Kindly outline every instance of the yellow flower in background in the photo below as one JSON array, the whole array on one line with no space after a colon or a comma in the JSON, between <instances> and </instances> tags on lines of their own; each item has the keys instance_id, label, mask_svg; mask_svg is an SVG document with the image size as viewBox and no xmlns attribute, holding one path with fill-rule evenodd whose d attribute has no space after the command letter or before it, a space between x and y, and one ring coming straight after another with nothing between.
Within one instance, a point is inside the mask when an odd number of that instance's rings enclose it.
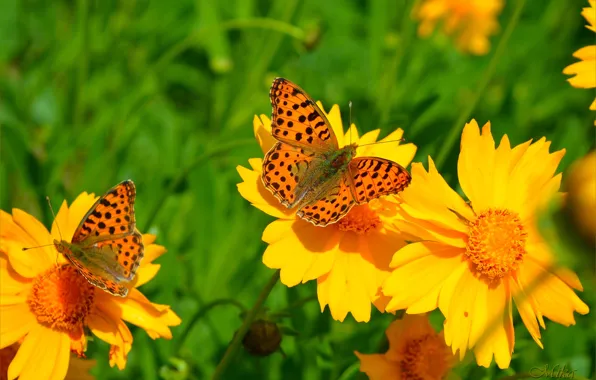
<instances>
[{"instance_id":1,"label":"yellow flower in background","mask_svg":"<svg viewBox=\"0 0 596 380\"><path fill-rule=\"evenodd\" d=\"M449 371L457 362L450 349L445 343L443 332L437 333L430 324L426 315L406 315L402 319L393 321L387 329L386 333L389 344L389 350L384 354L364 354L355 352L361 362L360 371L366 373L370 380L407 380L411 379L426 380L437 380L458 378Z\"/></svg>"},{"instance_id":2,"label":"yellow flower in background","mask_svg":"<svg viewBox=\"0 0 596 380\"><path fill-rule=\"evenodd\" d=\"M573 76L567 80L573 87L580 88L596 88L596 45L589 45L578 50L572 55L581 60L568 66L563 71L564 74ZM582 14L589 23L586 27L596 33L596 0L589 0L590 8L583 8ZM596 110L596 97L590 107L590 110Z\"/></svg>"},{"instance_id":3,"label":"yellow flower in background","mask_svg":"<svg viewBox=\"0 0 596 380\"><path fill-rule=\"evenodd\" d=\"M92 380L95 378L89 372L96 364L96 360L89 360L81 359L75 356L71 357L67 372L63 380ZM0 350L0 379L4 380L8 378L8 369L18 350L19 346L18 344L13 344ZM20 378L26 378L25 376Z\"/></svg>"},{"instance_id":4,"label":"yellow flower in background","mask_svg":"<svg viewBox=\"0 0 596 380\"><path fill-rule=\"evenodd\" d=\"M13 209L12 215L0 210L0 335L0 350L22 340L18 351L8 370L8 378L32 379L44 378L63 379L69 366L71 350L81 356L86 348L87 340L83 329L88 328L96 337L110 344L110 365L123 369L133 341L131 333L124 321L134 324L144 329L151 338L171 339L172 335L169 326L180 325L181 319L167 306L152 303L136 288L153 279L161 265L151 263L166 251L164 247L154 244L155 236L144 234L145 256L132 283L133 287L126 298L114 296L88 283L86 279L58 253L53 245L25 251L21 248L49 244L60 237L56 224L60 227L64 239L69 241L80 221L97 199L93 194L81 193L69 208L65 201L57 214L51 233L34 217L19 209Z\"/></svg>"},{"instance_id":5,"label":"yellow flower in background","mask_svg":"<svg viewBox=\"0 0 596 380\"><path fill-rule=\"evenodd\" d=\"M591 151L590 153L574 162L570 169L565 183L568 191L566 201L565 208L571 219L571 228L577 231L580 236L584 238L586 242L592 250L596 247L596 243L594 238L596 235L596 219L594 213L596 209L596 151Z\"/></svg>"},{"instance_id":6,"label":"yellow flower in background","mask_svg":"<svg viewBox=\"0 0 596 380\"><path fill-rule=\"evenodd\" d=\"M281 282L290 287L316 279L318 297L322 312L327 304L334 319L342 321L350 312L357 321L369 321L372 303L383 312L386 299L380 293L380 286L389 273L389 263L393 252L405 244L403 235L385 222L395 210L394 203L387 203L394 208L389 210L384 201L379 199L374 202L353 207L346 216L336 223L323 227L316 226L296 216L296 210L287 209L265 188L261 180L262 158L249 159L250 168L236 167L243 181L238 185L239 193L256 207L277 219L265 228L262 238L269 245L264 253L263 263L270 268L281 269ZM417 150L413 144L400 145L396 144L375 144L359 148L356 154L386 158L407 167ZM340 147L353 142L364 145L375 142L379 134L379 129L360 136L354 125L345 136L338 105L334 106L327 115L339 143ZM265 154L277 141L271 136L271 122L265 115L254 118L255 136ZM398 129L380 141L397 140L402 137L403 131Z\"/></svg>"},{"instance_id":7,"label":"yellow flower in background","mask_svg":"<svg viewBox=\"0 0 596 380\"><path fill-rule=\"evenodd\" d=\"M473 119L463 130L458 167L459 184L471 203L466 203L441 177L430 158L428 173L419 162L412 166L412 184L401 193L400 218L395 219L396 227L417 237L419 241L402 248L394 256L390 266L394 269L383 286L383 293L392 298L385 309L389 311L404 309L409 313L424 313L439 307L446 318L444 331L447 344L463 358L468 349L473 349L479 365L489 367L493 357L501 369L509 366L514 345L514 332L512 318L512 299L515 304L523 322L538 345L542 347L539 325L545 328L544 317L566 326L574 324L574 311L585 314L590 310L578 297L572 289L582 290L582 285L574 272L554 266L553 255L537 231L536 223L537 213L552 197L560 196L561 174L554 175L565 150L549 153L550 143L543 138L534 143L530 141L512 148L506 134L496 150L488 122L481 130Z\"/></svg>"},{"instance_id":8,"label":"yellow flower in background","mask_svg":"<svg viewBox=\"0 0 596 380\"><path fill-rule=\"evenodd\" d=\"M494 35L499 29L498 16L502 9L504 3L500 0L423 0L416 13L416 18L420 20L418 34L422 37L428 37L435 28L436 24L442 21L444 34L455 37L456 46L461 52L479 55L486 55L490 49L489 36Z\"/></svg>"}]
</instances>

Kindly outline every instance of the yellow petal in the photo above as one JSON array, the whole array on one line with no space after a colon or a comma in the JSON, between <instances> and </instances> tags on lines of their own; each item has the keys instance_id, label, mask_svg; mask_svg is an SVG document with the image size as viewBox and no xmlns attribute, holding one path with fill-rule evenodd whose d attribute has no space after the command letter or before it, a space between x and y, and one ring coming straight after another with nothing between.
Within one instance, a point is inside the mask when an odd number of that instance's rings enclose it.
<instances>
[{"instance_id":1,"label":"yellow petal","mask_svg":"<svg viewBox=\"0 0 596 380\"><path fill-rule=\"evenodd\" d=\"M102 306L102 310L114 319L121 318L126 321L142 328L148 332L154 333L153 339L159 337L171 340L172 336L169 326L176 325L182 321L170 310L163 312L157 309L136 289L132 289L127 298L107 297L101 297ZM173 314L171 317L167 314Z\"/></svg>"},{"instance_id":2,"label":"yellow petal","mask_svg":"<svg viewBox=\"0 0 596 380\"><path fill-rule=\"evenodd\" d=\"M536 306L533 301L533 298L527 294L515 278L511 278L509 282L513 299L524 324L530 333L535 342L542 348L544 348L540 340L541 336L540 329L537 320L537 316L535 312Z\"/></svg>"},{"instance_id":3,"label":"yellow petal","mask_svg":"<svg viewBox=\"0 0 596 380\"><path fill-rule=\"evenodd\" d=\"M401 197L404 201L404 211L407 213L412 212L414 217L422 218L431 222L443 229L448 229L454 232L460 232L462 237L467 233L467 227L460 219L459 215L468 220L473 220L475 217L472 211L466 204L464 200L452 189L449 186L438 172L431 158L429 156L429 169L428 174L421 164L416 163L412 165L412 181L409 187L401 193Z\"/></svg>"},{"instance_id":4,"label":"yellow petal","mask_svg":"<svg viewBox=\"0 0 596 380\"><path fill-rule=\"evenodd\" d=\"M30 311L27 303L23 303L7 306L0 306L0 349L10 346L12 344L17 342L28 333L37 326L37 321L34 315Z\"/></svg>"},{"instance_id":5,"label":"yellow petal","mask_svg":"<svg viewBox=\"0 0 596 380\"><path fill-rule=\"evenodd\" d=\"M490 129L490 121L483 126L481 134L477 121L473 120L465 126L462 134L461 143L461 150L458 162L458 175L461 187L464 192L473 205L474 210L481 212L487 209L493 205L494 191L493 180L494 182L495 156L495 144Z\"/></svg>"},{"instance_id":6,"label":"yellow petal","mask_svg":"<svg viewBox=\"0 0 596 380\"><path fill-rule=\"evenodd\" d=\"M166 248L164 246L152 243L155 241L155 235L143 234L143 242L145 247L144 256L140 266L149 264L162 255L167 252Z\"/></svg>"},{"instance_id":7,"label":"yellow petal","mask_svg":"<svg viewBox=\"0 0 596 380\"><path fill-rule=\"evenodd\" d=\"M385 355L379 354L362 354L358 352L354 352L361 362L360 367L360 372L364 372L370 380L378 380L401 379L402 377L398 362L393 362L388 360Z\"/></svg>"},{"instance_id":8,"label":"yellow petal","mask_svg":"<svg viewBox=\"0 0 596 380\"><path fill-rule=\"evenodd\" d=\"M497 364L501 369L508 368L510 363L514 345L514 334L512 316L511 298L507 282L503 281L499 286L488 286L486 289L486 303L477 307L484 307L486 311L486 328L482 335L477 339L474 350L477 364L484 367L489 367L492 361L493 355Z\"/></svg>"},{"instance_id":9,"label":"yellow petal","mask_svg":"<svg viewBox=\"0 0 596 380\"><path fill-rule=\"evenodd\" d=\"M394 256L391 266L405 262L391 273L383 285L383 294L393 297L387 306L387 310L396 310L408 308L414 303L431 292L437 292L447 277L451 275L454 269L462 264L461 250L438 243L429 242L411 243L397 252ZM428 303L429 311L438 306L438 293L433 303ZM420 313L424 310L416 310Z\"/></svg>"},{"instance_id":10,"label":"yellow petal","mask_svg":"<svg viewBox=\"0 0 596 380\"><path fill-rule=\"evenodd\" d=\"M594 70L594 66L596 63L596 45L592 45L581 48L572 55L581 60L566 67L563 71L564 74L569 75L575 75L568 80L573 87L582 88L592 88L596 87L596 70Z\"/></svg>"},{"instance_id":11,"label":"yellow petal","mask_svg":"<svg viewBox=\"0 0 596 380\"><path fill-rule=\"evenodd\" d=\"M31 380L43 378L46 379L59 380L64 379L67 371L70 357L69 335L37 325L26 337L20 347L8 370L8 378L13 379L18 376L20 380Z\"/></svg>"},{"instance_id":12,"label":"yellow petal","mask_svg":"<svg viewBox=\"0 0 596 380\"><path fill-rule=\"evenodd\" d=\"M240 194L254 206L264 212L274 217L287 219L294 218L295 211L286 208L266 189L262 183L260 172L253 171L237 165L237 170L243 180L243 182L237 185Z\"/></svg>"},{"instance_id":13,"label":"yellow petal","mask_svg":"<svg viewBox=\"0 0 596 380\"><path fill-rule=\"evenodd\" d=\"M162 265L156 264L150 264L146 265L143 265L138 268L133 284L134 287L139 287L143 285L148 282L155 277L159 270Z\"/></svg>"},{"instance_id":14,"label":"yellow petal","mask_svg":"<svg viewBox=\"0 0 596 380\"><path fill-rule=\"evenodd\" d=\"M111 344L110 355L110 365L112 368L115 364L121 370L125 369L127 356L132 346L133 337L125 323L117 316L111 315L101 308L105 307L101 305L98 313L89 315L87 323L94 335L103 340Z\"/></svg>"},{"instance_id":15,"label":"yellow petal","mask_svg":"<svg viewBox=\"0 0 596 380\"><path fill-rule=\"evenodd\" d=\"M360 259L358 255L344 255L337 256L332 270L325 276L321 277L317 280L318 286L318 291L326 294L326 298L323 303L320 296L319 299L322 310L327 303L330 309L331 314L334 319L340 321L344 320L348 312L352 313L355 320L359 322L367 322L370 320L371 306L371 301L370 297L362 287L357 286L353 277L354 272L351 268L359 265L352 261Z\"/></svg>"},{"instance_id":16,"label":"yellow petal","mask_svg":"<svg viewBox=\"0 0 596 380\"><path fill-rule=\"evenodd\" d=\"M282 239L285 235L293 232L293 228L296 223L300 223L296 219L292 220L286 220L280 219L276 220L268 225L263 232L262 239L265 243L272 244Z\"/></svg>"},{"instance_id":17,"label":"yellow petal","mask_svg":"<svg viewBox=\"0 0 596 380\"><path fill-rule=\"evenodd\" d=\"M4 252L0 251L0 293L3 296L10 294L14 294L22 292L30 286L31 280L21 276L15 271L9 263L7 255ZM0 305L5 303L3 299L0 299Z\"/></svg>"},{"instance_id":18,"label":"yellow petal","mask_svg":"<svg viewBox=\"0 0 596 380\"><path fill-rule=\"evenodd\" d=\"M380 129L378 129L371 131L367 132L363 135L357 140L358 145L372 144L372 143L376 142L378 137L380 133ZM343 144L347 146L350 142L348 140L347 144Z\"/></svg>"},{"instance_id":19,"label":"yellow petal","mask_svg":"<svg viewBox=\"0 0 596 380\"><path fill-rule=\"evenodd\" d=\"M264 154L268 152L278 141L272 136L271 129L271 122L269 118L265 115L261 115L260 118L255 115L253 119L253 124L254 134Z\"/></svg>"},{"instance_id":20,"label":"yellow petal","mask_svg":"<svg viewBox=\"0 0 596 380\"><path fill-rule=\"evenodd\" d=\"M52 247L54 246L37 248L24 251L22 249L53 243L51 237L47 230L39 221L29 214L19 209L13 209L12 217L8 214L0 210L0 222L2 226L0 233L0 247L6 253L11 265L17 273L24 277L31 278L53 266L58 252Z\"/></svg>"},{"instance_id":21,"label":"yellow petal","mask_svg":"<svg viewBox=\"0 0 596 380\"><path fill-rule=\"evenodd\" d=\"M451 346L454 355L458 350L460 360L463 360L468 346L468 342L470 337L471 321L474 316L472 314L474 310L474 302L479 286L486 286L476 279L470 271L464 272L456 286L453 298L449 307L449 313L445 316L448 322L446 329L451 330L445 335L450 337L451 341L445 342Z\"/></svg>"},{"instance_id":22,"label":"yellow petal","mask_svg":"<svg viewBox=\"0 0 596 380\"><path fill-rule=\"evenodd\" d=\"M289 233L268 246L263 255L263 263L268 267L274 269L281 269L280 277L282 282L289 287L313 279L306 277L307 273L320 276L328 272L333 263L334 249L339 244L339 232L334 226L321 228L302 220L296 220L292 226L293 233Z\"/></svg>"},{"instance_id":23,"label":"yellow petal","mask_svg":"<svg viewBox=\"0 0 596 380\"><path fill-rule=\"evenodd\" d=\"M90 194L83 192L73 201L70 207L68 207L66 201L63 202L56 216L56 219L52 225L51 233L53 238L59 240L65 240L70 242L76 230L89 210L98 198L92 193Z\"/></svg>"},{"instance_id":24,"label":"yellow petal","mask_svg":"<svg viewBox=\"0 0 596 380\"><path fill-rule=\"evenodd\" d=\"M543 315L552 320L563 325L567 326L575 324L574 311L583 314L589 313L589 308L573 291L562 279L531 259L526 259L523 266L519 271L520 282L524 289L529 289L531 295L536 301L536 305Z\"/></svg>"}]
</instances>

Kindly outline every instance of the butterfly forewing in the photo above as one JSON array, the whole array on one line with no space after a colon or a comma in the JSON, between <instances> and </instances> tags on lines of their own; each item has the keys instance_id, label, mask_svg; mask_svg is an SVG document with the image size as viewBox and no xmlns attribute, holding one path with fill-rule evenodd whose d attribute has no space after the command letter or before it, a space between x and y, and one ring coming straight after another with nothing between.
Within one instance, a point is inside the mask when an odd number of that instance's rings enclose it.
<instances>
[{"instance_id":1,"label":"butterfly forewing","mask_svg":"<svg viewBox=\"0 0 596 380\"><path fill-rule=\"evenodd\" d=\"M135 228L134 205L136 193L134 183L128 179L117 185L108 191L104 196L100 197L87 213L76 230L71 243L81 243L84 245L92 245L97 242L103 240L108 239L114 236L121 236L131 234Z\"/></svg>"},{"instance_id":2,"label":"butterfly forewing","mask_svg":"<svg viewBox=\"0 0 596 380\"><path fill-rule=\"evenodd\" d=\"M297 85L283 78L277 78L273 83L269 93L272 106L272 134L277 139L292 145L319 152L325 152L338 149L338 142L331 126L325 115L311 98Z\"/></svg>"},{"instance_id":3,"label":"butterfly forewing","mask_svg":"<svg viewBox=\"0 0 596 380\"><path fill-rule=\"evenodd\" d=\"M411 177L407 170L398 164L392 161L376 157L355 157L350 163L348 176L349 174L355 201L359 204L364 203L384 195L395 194L404 190L410 183Z\"/></svg>"}]
</instances>

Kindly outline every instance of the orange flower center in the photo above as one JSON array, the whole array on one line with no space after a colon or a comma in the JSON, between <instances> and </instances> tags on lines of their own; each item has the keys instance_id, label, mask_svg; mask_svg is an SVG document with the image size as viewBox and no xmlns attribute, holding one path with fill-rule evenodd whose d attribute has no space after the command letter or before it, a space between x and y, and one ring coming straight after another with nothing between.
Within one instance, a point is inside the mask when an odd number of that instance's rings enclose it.
<instances>
[{"instance_id":1,"label":"orange flower center","mask_svg":"<svg viewBox=\"0 0 596 380\"><path fill-rule=\"evenodd\" d=\"M371 209L367 204L355 206L341 219L336 223L341 231L351 231L360 234L368 233L367 232L381 227L382 223L376 212Z\"/></svg>"},{"instance_id":2,"label":"orange flower center","mask_svg":"<svg viewBox=\"0 0 596 380\"><path fill-rule=\"evenodd\" d=\"M434 335L428 334L417 339L413 339L407 342L403 350L403 358L399 363L402 374L402 379L407 380L437 380L441 379L446 375L450 368L450 353L441 335Z\"/></svg>"},{"instance_id":3,"label":"orange flower center","mask_svg":"<svg viewBox=\"0 0 596 380\"><path fill-rule=\"evenodd\" d=\"M509 273L516 270L526 254L525 247L527 234L517 213L504 209L489 209L478 216L470 226L469 237L466 254L471 262L475 265L478 272L491 280L504 277Z\"/></svg>"},{"instance_id":4,"label":"orange flower center","mask_svg":"<svg viewBox=\"0 0 596 380\"><path fill-rule=\"evenodd\" d=\"M68 265L50 269L35 279L27 301L32 312L36 316L39 323L61 332L75 332L81 329L86 317L91 311L94 304L95 289L74 267Z\"/></svg>"}]
</instances>

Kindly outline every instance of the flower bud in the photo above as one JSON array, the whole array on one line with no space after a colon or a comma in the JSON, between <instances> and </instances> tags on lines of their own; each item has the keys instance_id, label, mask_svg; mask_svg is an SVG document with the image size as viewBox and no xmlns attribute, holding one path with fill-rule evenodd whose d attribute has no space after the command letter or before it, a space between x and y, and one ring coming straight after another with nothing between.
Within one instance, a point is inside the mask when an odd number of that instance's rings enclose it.
<instances>
[{"instance_id":1,"label":"flower bud","mask_svg":"<svg viewBox=\"0 0 596 380\"><path fill-rule=\"evenodd\" d=\"M256 356L269 356L280 348L282 337L281 331L275 323L267 320L259 319L252 323L242 342L244 347L249 354Z\"/></svg>"}]
</instances>

